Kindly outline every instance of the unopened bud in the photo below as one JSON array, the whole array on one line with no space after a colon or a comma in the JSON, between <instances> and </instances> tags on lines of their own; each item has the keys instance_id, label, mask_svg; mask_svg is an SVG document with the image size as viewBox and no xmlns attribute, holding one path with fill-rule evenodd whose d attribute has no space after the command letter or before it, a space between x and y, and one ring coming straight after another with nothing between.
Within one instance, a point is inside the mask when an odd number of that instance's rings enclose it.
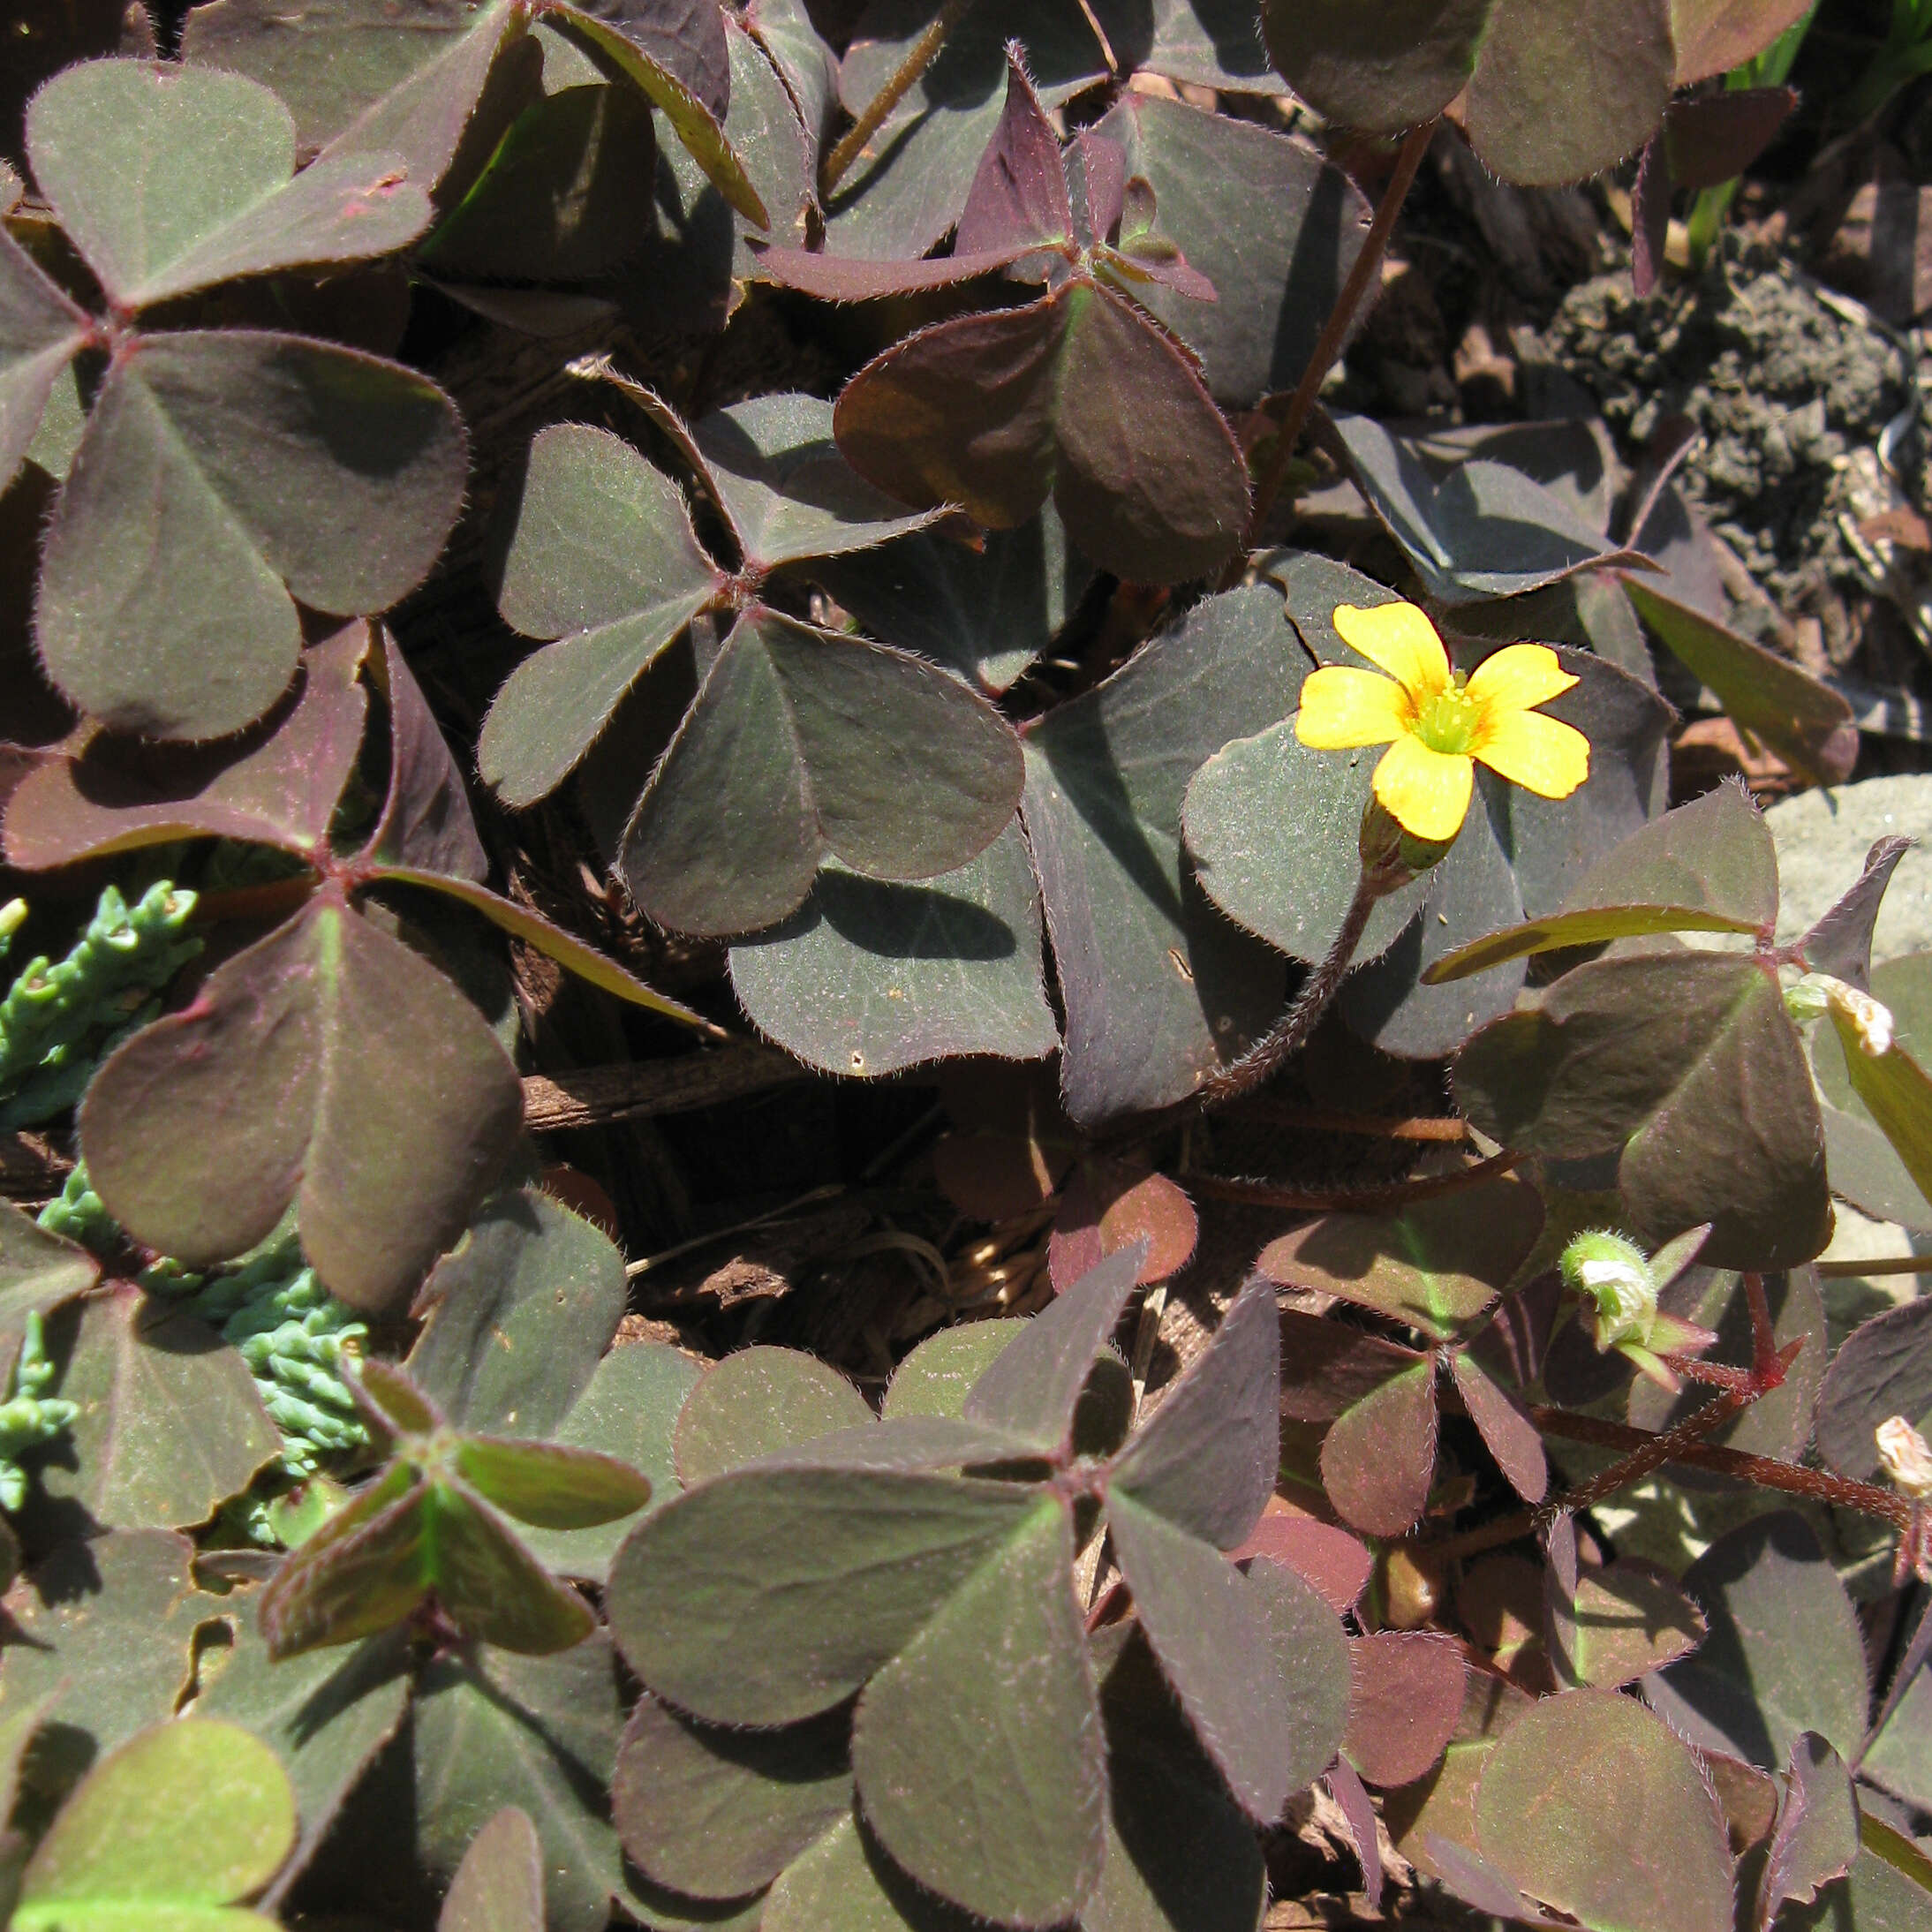
<instances>
[{"instance_id":1,"label":"unopened bud","mask_svg":"<svg viewBox=\"0 0 1932 1932\"><path fill-rule=\"evenodd\" d=\"M1901 1493L1916 1500L1932 1499L1932 1450L1922 1435L1903 1416L1894 1415L1877 1425L1875 1435L1881 1464L1885 1473Z\"/></svg>"},{"instance_id":2,"label":"unopened bud","mask_svg":"<svg viewBox=\"0 0 1932 1932\"><path fill-rule=\"evenodd\" d=\"M1890 1052L1896 1029L1891 1010L1871 995L1829 974L1809 974L1785 992L1786 1009L1797 1022L1817 1017L1828 1010L1850 1029L1864 1053L1875 1059Z\"/></svg>"},{"instance_id":3,"label":"unopened bud","mask_svg":"<svg viewBox=\"0 0 1932 1932\"><path fill-rule=\"evenodd\" d=\"M1566 1287L1591 1304L1595 1339L1600 1352L1624 1341L1645 1342L1657 1315L1657 1287L1649 1259L1635 1243L1610 1231L1590 1231L1575 1236L1562 1253L1558 1265Z\"/></svg>"}]
</instances>

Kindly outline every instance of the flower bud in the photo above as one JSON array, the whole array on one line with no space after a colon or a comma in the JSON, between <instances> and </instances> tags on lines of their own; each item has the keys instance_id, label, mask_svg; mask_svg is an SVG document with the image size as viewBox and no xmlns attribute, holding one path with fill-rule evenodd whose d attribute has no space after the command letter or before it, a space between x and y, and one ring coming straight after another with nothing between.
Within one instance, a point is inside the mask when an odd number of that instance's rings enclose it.
<instances>
[{"instance_id":1,"label":"flower bud","mask_svg":"<svg viewBox=\"0 0 1932 1932\"><path fill-rule=\"evenodd\" d=\"M1632 1241L1609 1231L1590 1231L1575 1236L1562 1253L1558 1265L1566 1287L1591 1304L1596 1344L1600 1352L1627 1340L1645 1342L1657 1312L1657 1286L1649 1257Z\"/></svg>"},{"instance_id":2,"label":"flower bud","mask_svg":"<svg viewBox=\"0 0 1932 1932\"><path fill-rule=\"evenodd\" d=\"M1905 1416L1894 1415L1876 1426L1875 1434L1881 1466L1902 1494L1917 1500L1932 1499L1932 1447Z\"/></svg>"}]
</instances>

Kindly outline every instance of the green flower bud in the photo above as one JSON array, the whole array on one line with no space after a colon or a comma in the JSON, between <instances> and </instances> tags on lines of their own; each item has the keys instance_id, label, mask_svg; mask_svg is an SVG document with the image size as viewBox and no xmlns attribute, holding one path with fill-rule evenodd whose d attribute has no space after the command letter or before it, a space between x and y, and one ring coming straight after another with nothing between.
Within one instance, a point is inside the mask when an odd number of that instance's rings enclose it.
<instances>
[{"instance_id":1,"label":"green flower bud","mask_svg":"<svg viewBox=\"0 0 1932 1932\"><path fill-rule=\"evenodd\" d=\"M1601 1352L1626 1341L1646 1342L1657 1315L1658 1286L1648 1256L1630 1240L1609 1231L1589 1231L1575 1236L1560 1257L1559 1267L1566 1287L1591 1305L1596 1345Z\"/></svg>"}]
</instances>

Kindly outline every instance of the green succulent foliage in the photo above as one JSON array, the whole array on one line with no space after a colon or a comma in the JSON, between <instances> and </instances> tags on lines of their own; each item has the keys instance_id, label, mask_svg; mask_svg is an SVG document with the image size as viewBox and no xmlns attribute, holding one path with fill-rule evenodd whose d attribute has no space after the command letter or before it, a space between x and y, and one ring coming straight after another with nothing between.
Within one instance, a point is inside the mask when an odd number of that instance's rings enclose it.
<instances>
[{"instance_id":1,"label":"green succulent foliage","mask_svg":"<svg viewBox=\"0 0 1932 1932\"><path fill-rule=\"evenodd\" d=\"M1160 1779L1192 1821L1190 1853L1252 1841L1240 1821L1268 1822L1327 1762L1340 1736L1347 1666L1335 1616L1297 1578L1264 1564L1247 1574L1225 1557L1250 1529L1274 1481L1278 1367L1272 1296L1244 1292L1200 1359L1137 1432L1083 1453L1076 1415L1136 1280L1141 1253L1133 1248L1100 1264L997 1353L951 1414L930 1401L839 1426L844 1401L802 1357L733 1371L743 1390L697 1386L679 1436L754 1452L706 1450L707 1475L629 1536L611 1573L613 1635L647 1689L620 1755L615 1811L627 1851L650 1879L691 1898L736 1899L770 1885L764 1923L791 1924L807 1900L906 1896L906 1877L967 1913L1008 1925L1109 1924L1148 1888L1174 1901L1175 1925L1215 1924L1246 1882L1174 1850L1168 1868L1142 1855ZM1098 1533L1097 1502L1136 1598L1137 1626L1093 1641L1083 1631L1072 1569L1076 1549ZM1136 1681L1146 1729L1179 1750L1165 1755L1113 1702ZM774 1386L796 1423L794 1440L771 1447Z\"/></svg>"},{"instance_id":2,"label":"green succulent foliage","mask_svg":"<svg viewBox=\"0 0 1932 1932\"><path fill-rule=\"evenodd\" d=\"M273 1659L359 1640L393 1627L429 1605L464 1634L507 1649L537 1656L569 1648L591 1634L596 1621L585 1600L551 1577L522 1544L504 1518L558 1530L586 1528L634 1513L649 1498L650 1484L637 1470L596 1452L456 1430L404 1370L369 1361L356 1378L370 1423L389 1451L389 1461L374 1479L284 1561L260 1602L260 1624Z\"/></svg>"},{"instance_id":3,"label":"green succulent foliage","mask_svg":"<svg viewBox=\"0 0 1932 1932\"><path fill-rule=\"evenodd\" d=\"M63 958L36 957L19 970L0 1006L0 1132L40 1124L75 1104L99 1059L158 1012L158 995L185 964L201 951L201 940L185 931L195 907L195 894L163 880L150 886L131 908L113 884L103 887L94 914ZM17 900L0 910L0 929L17 930L26 916L26 902Z\"/></svg>"},{"instance_id":4,"label":"green succulent foliage","mask_svg":"<svg viewBox=\"0 0 1932 1932\"><path fill-rule=\"evenodd\" d=\"M0 1507L18 1512L26 1498L28 1476L18 1460L23 1452L53 1441L67 1429L79 1413L76 1405L49 1393L58 1371L45 1352L42 1317L34 1312L26 1316L19 1350L12 1365L11 1394L0 1405Z\"/></svg>"}]
</instances>

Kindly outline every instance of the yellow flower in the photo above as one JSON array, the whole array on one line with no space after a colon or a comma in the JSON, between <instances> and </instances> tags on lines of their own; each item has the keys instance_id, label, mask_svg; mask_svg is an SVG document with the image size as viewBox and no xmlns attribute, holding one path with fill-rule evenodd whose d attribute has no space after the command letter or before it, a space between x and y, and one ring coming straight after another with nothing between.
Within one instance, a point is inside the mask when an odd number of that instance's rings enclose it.
<instances>
[{"instance_id":1,"label":"yellow flower","mask_svg":"<svg viewBox=\"0 0 1932 1932\"><path fill-rule=\"evenodd\" d=\"M1471 799L1476 758L1513 782L1546 798L1566 798L1589 777L1590 745L1581 732L1533 709L1576 685L1548 645L1511 644L1486 659L1471 675L1453 671L1443 644L1426 614L1411 604L1395 602L1370 608L1341 606L1332 613L1335 628L1347 644L1388 675L1347 667L1323 666L1309 676L1302 690L1296 735L1302 744L1324 751L1388 743L1372 779L1375 796L1404 829L1418 839L1445 843L1460 831Z\"/></svg>"}]
</instances>

